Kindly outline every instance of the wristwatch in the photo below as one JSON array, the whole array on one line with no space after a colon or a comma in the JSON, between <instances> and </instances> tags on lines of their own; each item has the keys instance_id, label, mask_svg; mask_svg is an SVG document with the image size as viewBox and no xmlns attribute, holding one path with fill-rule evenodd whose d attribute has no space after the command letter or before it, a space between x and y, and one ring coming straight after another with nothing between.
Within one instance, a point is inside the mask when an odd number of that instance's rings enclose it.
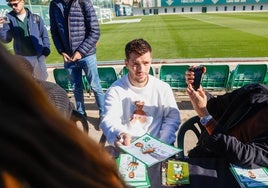
<instances>
[{"instance_id":1,"label":"wristwatch","mask_svg":"<svg viewBox=\"0 0 268 188\"><path fill-rule=\"evenodd\" d=\"M200 118L200 122L204 127L213 117L211 115L208 115Z\"/></svg>"}]
</instances>

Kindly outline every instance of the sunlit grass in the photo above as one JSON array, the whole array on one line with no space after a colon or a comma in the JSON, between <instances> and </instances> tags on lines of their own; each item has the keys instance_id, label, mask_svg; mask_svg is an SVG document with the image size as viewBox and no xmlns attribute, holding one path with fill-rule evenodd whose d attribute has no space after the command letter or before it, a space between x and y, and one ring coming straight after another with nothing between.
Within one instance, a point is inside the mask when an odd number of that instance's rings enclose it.
<instances>
[{"instance_id":1,"label":"sunlit grass","mask_svg":"<svg viewBox=\"0 0 268 188\"><path fill-rule=\"evenodd\" d=\"M97 57L98 61L112 61L124 59L124 47L127 42L135 38L143 38L149 41L152 46L154 59L168 59L191 58L215 58L250 57L268 57L268 12L261 13L239 13L201 14L185 14L163 15L157 15L137 17L121 17L115 18L112 20L129 19L136 19L141 18L141 22L131 23L105 24L100 24L101 34L97 50ZM47 63L62 63L62 57L56 51L52 42L52 53L47 59Z\"/></svg>"}]
</instances>

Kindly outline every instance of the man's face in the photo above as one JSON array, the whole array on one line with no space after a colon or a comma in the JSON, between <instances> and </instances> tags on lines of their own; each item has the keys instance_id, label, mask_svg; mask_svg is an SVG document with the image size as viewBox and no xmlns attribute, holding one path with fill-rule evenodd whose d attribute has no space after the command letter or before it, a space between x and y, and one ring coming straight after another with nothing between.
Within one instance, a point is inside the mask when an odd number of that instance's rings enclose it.
<instances>
[{"instance_id":1,"label":"man's face","mask_svg":"<svg viewBox=\"0 0 268 188\"><path fill-rule=\"evenodd\" d=\"M149 52L146 53L140 56L135 53L131 53L129 59L126 59L125 62L126 66L129 71L129 79L132 85L136 86L137 87L143 87L147 84L148 78L148 76L152 60L151 53Z\"/></svg>"},{"instance_id":2,"label":"man's face","mask_svg":"<svg viewBox=\"0 0 268 188\"><path fill-rule=\"evenodd\" d=\"M24 8L24 0L11 0L10 2L9 0L8 6L12 8L13 10L14 11L18 14L20 14Z\"/></svg>"}]
</instances>

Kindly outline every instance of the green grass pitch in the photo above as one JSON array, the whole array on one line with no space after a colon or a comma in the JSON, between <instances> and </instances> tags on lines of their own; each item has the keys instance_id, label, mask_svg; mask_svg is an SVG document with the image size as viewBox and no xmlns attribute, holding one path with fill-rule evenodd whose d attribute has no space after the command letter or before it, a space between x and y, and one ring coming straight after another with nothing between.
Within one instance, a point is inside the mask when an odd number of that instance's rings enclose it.
<instances>
[{"instance_id":1,"label":"green grass pitch","mask_svg":"<svg viewBox=\"0 0 268 188\"><path fill-rule=\"evenodd\" d=\"M243 13L222 13L184 14L162 15L155 15L135 17L118 17L113 19L113 21L132 19L140 19L140 22L132 22L109 24L100 24L101 34L97 49L97 61L115 61L124 59L124 48L126 43L131 40L137 38L144 38L150 43L153 49L153 59L169 59L192 58L225 58L268 57L268 12L245 12ZM47 63L62 63L62 57L56 51L52 42L52 54L47 59Z\"/></svg>"}]
</instances>

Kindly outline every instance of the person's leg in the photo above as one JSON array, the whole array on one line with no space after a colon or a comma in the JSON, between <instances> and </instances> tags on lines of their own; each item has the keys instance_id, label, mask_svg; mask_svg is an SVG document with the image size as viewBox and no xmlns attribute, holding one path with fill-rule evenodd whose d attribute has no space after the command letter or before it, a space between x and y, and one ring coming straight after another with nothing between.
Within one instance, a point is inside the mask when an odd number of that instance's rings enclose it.
<instances>
[{"instance_id":1,"label":"person's leg","mask_svg":"<svg viewBox=\"0 0 268 188\"><path fill-rule=\"evenodd\" d=\"M47 80L48 76L46 64L45 60L45 56L39 56L41 57L33 56L22 56L28 61L29 61L33 68L33 76L36 78L40 80L45 80L43 81Z\"/></svg>"},{"instance_id":2,"label":"person's leg","mask_svg":"<svg viewBox=\"0 0 268 188\"><path fill-rule=\"evenodd\" d=\"M44 55L37 57L37 63L35 64L34 71L34 75L37 75L39 79L43 80L47 80L48 76L48 74L46 64L46 59Z\"/></svg>"},{"instance_id":3,"label":"person's leg","mask_svg":"<svg viewBox=\"0 0 268 188\"><path fill-rule=\"evenodd\" d=\"M82 74L82 70L81 63L79 62L75 63L65 63L65 67L69 72L71 76L71 80L74 87L74 95L77 111L82 114L85 115L84 97L83 91Z\"/></svg>"},{"instance_id":4,"label":"person's leg","mask_svg":"<svg viewBox=\"0 0 268 188\"><path fill-rule=\"evenodd\" d=\"M84 70L86 77L94 93L95 98L99 109L99 113L100 117L102 116L104 109L104 94L101 86L97 68L96 55L97 54L93 54L84 58L83 70Z\"/></svg>"}]
</instances>

